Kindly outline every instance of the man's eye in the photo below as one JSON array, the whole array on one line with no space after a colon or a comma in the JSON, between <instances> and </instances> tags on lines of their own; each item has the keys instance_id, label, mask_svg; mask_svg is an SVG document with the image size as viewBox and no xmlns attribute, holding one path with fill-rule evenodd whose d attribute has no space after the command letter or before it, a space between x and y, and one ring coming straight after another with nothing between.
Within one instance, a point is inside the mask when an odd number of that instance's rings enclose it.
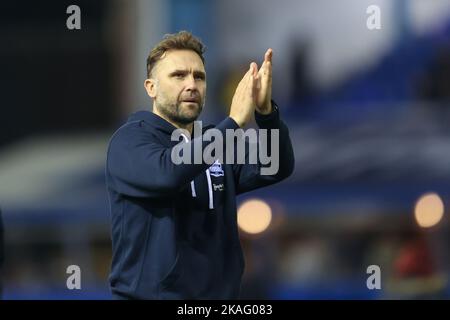
<instances>
[{"instance_id":1,"label":"man's eye","mask_svg":"<svg viewBox=\"0 0 450 320\"><path fill-rule=\"evenodd\" d=\"M194 79L200 80L204 80L205 79L204 76L199 75L194 77L196 78Z\"/></svg>"},{"instance_id":2,"label":"man's eye","mask_svg":"<svg viewBox=\"0 0 450 320\"><path fill-rule=\"evenodd\" d=\"M173 75L175 78L183 78L184 76L185 75L181 73L178 73Z\"/></svg>"}]
</instances>

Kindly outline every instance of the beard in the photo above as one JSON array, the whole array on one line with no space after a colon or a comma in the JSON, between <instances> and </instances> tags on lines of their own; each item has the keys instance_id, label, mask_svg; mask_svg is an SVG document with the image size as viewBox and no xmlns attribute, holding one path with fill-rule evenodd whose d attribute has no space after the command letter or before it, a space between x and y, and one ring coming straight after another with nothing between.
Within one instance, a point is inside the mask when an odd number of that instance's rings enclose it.
<instances>
[{"instance_id":1,"label":"beard","mask_svg":"<svg viewBox=\"0 0 450 320\"><path fill-rule=\"evenodd\" d=\"M156 106L161 113L170 120L175 123L183 125L187 125L195 121L199 116L203 108L203 101L199 101L199 103L189 102L184 102L180 101L175 103L156 103Z\"/></svg>"}]
</instances>

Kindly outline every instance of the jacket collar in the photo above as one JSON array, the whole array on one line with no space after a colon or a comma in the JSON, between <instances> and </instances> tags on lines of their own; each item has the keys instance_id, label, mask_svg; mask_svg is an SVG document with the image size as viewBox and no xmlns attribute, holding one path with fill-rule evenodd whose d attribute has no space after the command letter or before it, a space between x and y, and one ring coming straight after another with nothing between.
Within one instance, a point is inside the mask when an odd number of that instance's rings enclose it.
<instances>
[{"instance_id":1,"label":"jacket collar","mask_svg":"<svg viewBox=\"0 0 450 320\"><path fill-rule=\"evenodd\" d=\"M162 131L170 135L171 135L173 131L177 129L176 127L164 119L152 112L143 110L142 111L138 111L130 115L127 122L136 121L143 121L147 123L153 127ZM214 128L214 125L202 125L202 133L209 129Z\"/></svg>"},{"instance_id":2,"label":"jacket collar","mask_svg":"<svg viewBox=\"0 0 450 320\"><path fill-rule=\"evenodd\" d=\"M166 133L171 134L177 128L167 121L154 113L149 111L137 111L129 116L128 122L135 121L143 121L155 128L160 130Z\"/></svg>"}]
</instances>

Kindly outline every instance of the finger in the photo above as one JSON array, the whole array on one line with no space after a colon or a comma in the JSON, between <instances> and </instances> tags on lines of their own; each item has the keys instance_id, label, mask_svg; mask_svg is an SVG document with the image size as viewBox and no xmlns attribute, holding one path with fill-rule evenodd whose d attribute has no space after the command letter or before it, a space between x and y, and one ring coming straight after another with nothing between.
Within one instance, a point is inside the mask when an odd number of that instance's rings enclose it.
<instances>
[{"instance_id":1,"label":"finger","mask_svg":"<svg viewBox=\"0 0 450 320\"><path fill-rule=\"evenodd\" d=\"M265 73L264 74L270 78L271 78L272 74L272 63L273 62L270 61L266 62L265 71Z\"/></svg>"},{"instance_id":2,"label":"finger","mask_svg":"<svg viewBox=\"0 0 450 320\"><path fill-rule=\"evenodd\" d=\"M265 54L264 61L265 62L271 62L272 60L273 51L270 47L266 52Z\"/></svg>"},{"instance_id":3,"label":"finger","mask_svg":"<svg viewBox=\"0 0 450 320\"><path fill-rule=\"evenodd\" d=\"M252 87L254 68L253 63L251 63L247 72L242 80L243 84L243 92L245 92L250 95L252 91Z\"/></svg>"},{"instance_id":4,"label":"finger","mask_svg":"<svg viewBox=\"0 0 450 320\"><path fill-rule=\"evenodd\" d=\"M265 61L262 66L258 74L263 80L263 78L265 79L269 77L271 77L272 71L272 66L270 61Z\"/></svg>"},{"instance_id":5,"label":"finger","mask_svg":"<svg viewBox=\"0 0 450 320\"><path fill-rule=\"evenodd\" d=\"M248 76L252 74L253 70L252 62L249 66L249 68L244 76L246 78L250 77Z\"/></svg>"},{"instance_id":6,"label":"finger","mask_svg":"<svg viewBox=\"0 0 450 320\"><path fill-rule=\"evenodd\" d=\"M255 92L257 85L257 77L258 73L257 69L257 65L254 61L250 64L250 68L247 80L245 84L245 89L248 95L252 97L254 97Z\"/></svg>"},{"instance_id":7,"label":"finger","mask_svg":"<svg viewBox=\"0 0 450 320\"><path fill-rule=\"evenodd\" d=\"M239 86L237 87L242 86L249 81L249 78L252 73L252 69L253 67L251 63L249 66L249 68L240 81L238 85Z\"/></svg>"},{"instance_id":8,"label":"finger","mask_svg":"<svg viewBox=\"0 0 450 320\"><path fill-rule=\"evenodd\" d=\"M255 77L257 76L258 72L258 67L256 63L254 62L253 61L250 65L252 75Z\"/></svg>"},{"instance_id":9,"label":"finger","mask_svg":"<svg viewBox=\"0 0 450 320\"><path fill-rule=\"evenodd\" d=\"M258 71L257 64L254 62L253 61L250 65L249 73L245 75L248 77L248 83L253 86L252 82L253 82L257 79L258 75Z\"/></svg>"},{"instance_id":10,"label":"finger","mask_svg":"<svg viewBox=\"0 0 450 320\"><path fill-rule=\"evenodd\" d=\"M250 63L249 69L246 74L245 76L246 80L247 83L251 81L251 78L254 73L254 63L252 63L254 62Z\"/></svg>"},{"instance_id":11,"label":"finger","mask_svg":"<svg viewBox=\"0 0 450 320\"><path fill-rule=\"evenodd\" d=\"M266 76L271 74L272 62L272 49L268 49L265 54L264 61L259 72L260 75L264 75Z\"/></svg>"},{"instance_id":12,"label":"finger","mask_svg":"<svg viewBox=\"0 0 450 320\"><path fill-rule=\"evenodd\" d=\"M246 81L246 88L245 86L246 93L249 97L253 98L256 90L255 77L251 74L247 83Z\"/></svg>"},{"instance_id":13,"label":"finger","mask_svg":"<svg viewBox=\"0 0 450 320\"><path fill-rule=\"evenodd\" d=\"M251 62L251 65L250 63L249 68L241 80L242 83L248 83L250 81L250 77L253 73L254 71L254 67Z\"/></svg>"},{"instance_id":14,"label":"finger","mask_svg":"<svg viewBox=\"0 0 450 320\"><path fill-rule=\"evenodd\" d=\"M253 87L256 87L256 85L258 78L258 74L256 70L255 68L251 76L251 82Z\"/></svg>"},{"instance_id":15,"label":"finger","mask_svg":"<svg viewBox=\"0 0 450 320\"><path fill-rule=\"evenodd\" d=\"M258 97L259 89L258 81L254 76L254 79L252 85L252 97L253 101L256 101L257 97Z\"/></svg>"}]
</instances>

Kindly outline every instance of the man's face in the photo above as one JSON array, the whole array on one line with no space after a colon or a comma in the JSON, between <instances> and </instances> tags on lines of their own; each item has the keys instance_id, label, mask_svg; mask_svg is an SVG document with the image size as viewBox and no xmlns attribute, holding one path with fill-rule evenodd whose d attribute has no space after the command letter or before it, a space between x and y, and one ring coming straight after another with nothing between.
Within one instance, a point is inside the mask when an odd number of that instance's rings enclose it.
<instances>
[{"instance_id":1,"label":"man's face","mask_svg":"<svg viewBox=\"0 0 450 320\"><path fill-rule=\"evenodd\" d=\"M165 53L152 70L151 81L155 81L153 87L146 84L147 91L154 100L155 105L158 111L173 122L186 125L196 120L201 112L205 101L206 89L206 75L204 66L202 61L198 54L190 50L172 50Z\"/></svg>"}]
</instances>

